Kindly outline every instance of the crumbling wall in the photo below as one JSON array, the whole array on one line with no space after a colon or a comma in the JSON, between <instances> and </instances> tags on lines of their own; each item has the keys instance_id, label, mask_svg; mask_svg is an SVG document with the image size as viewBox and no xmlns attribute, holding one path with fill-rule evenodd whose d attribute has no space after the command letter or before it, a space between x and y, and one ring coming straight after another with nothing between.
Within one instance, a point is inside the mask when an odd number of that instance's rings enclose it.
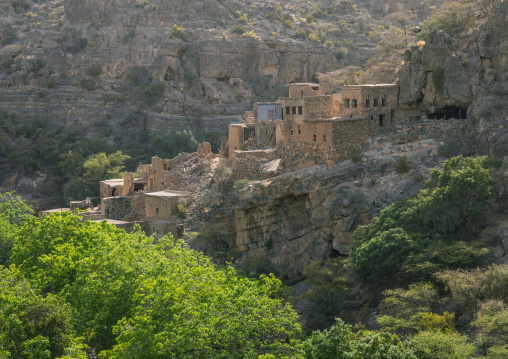
<instances>
[{"instance_id":1,"label":"crumbling wall","mask_svg":"<svg viewBox=\"0 0 508 359\"><path fill-rule=\"evenodd\" d=\"M190 194L183 192L156 192L152 193L145 193L145 198L146 216L148 219L167 220L175 219L173 217L178 215L178 205L182 202L185 206L190 200Z\"/></svg>"},{"instance_id":2,"label":"crumbling wall","mask_svg":"<svg viewBox=\"0 0 508 359\"><path fill-rule=\"evenodd\" d=\"M312 83L294 83L288 85L289 89L289 97L300 97L315 96L319 96L320 94L320 88L318 84Z\"/></svg>"},{"instance_id":3,"label":"crumbling wall","mask_svg":"<svg viewBox=\"0 0 508 359\"><path fill-rule=\"evenodd\" d=\"M279 166L269 166L268 164L277 159L278 152L274 149L268 150L242 151L235 151L234 155L234 159L232 162L232 174L231 179L234 181L241 179L257 180L264 179L274 176L277 172Z\"/></svg>"}]
</instances>

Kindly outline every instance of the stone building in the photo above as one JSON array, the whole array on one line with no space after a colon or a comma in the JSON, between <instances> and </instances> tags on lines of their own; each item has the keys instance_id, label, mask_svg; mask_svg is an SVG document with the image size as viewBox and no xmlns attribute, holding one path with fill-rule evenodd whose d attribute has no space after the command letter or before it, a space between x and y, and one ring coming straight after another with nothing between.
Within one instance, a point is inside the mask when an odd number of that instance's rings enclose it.
<instances>
[{"instance_id":1,"label":"stone building","mask_svg":"<svg viewBox=\"0 0 508 359\"><path fill-rule=\"evenodd\" d=\"M258 103L254 105L254 110L245 117L245 124L230 124L229 141L230 156L234 172L245 173L248 179L260 175L263 179L263 162L261 149L267 149L276 144L281 165L286 169L292 169L316 163L332 163L349 158L354 150L360 150L365 139L379 128L395 124L395 118L398 100L399 88L397 84L378 84L343 86L340 93L332 94L321 94L319 85L311 83L297 83L289 85L289 97L279 98L275 104ZM265 162L273 160L273 153L267 152ZM249 142L257 144L255 154L249 146ZM268 129L270 130L270 141L264 140ZM246 152L242 154L243 162L239 161L240 150ZM263 131L261 125L265 126Z\"/></svg>"}]
</instances>

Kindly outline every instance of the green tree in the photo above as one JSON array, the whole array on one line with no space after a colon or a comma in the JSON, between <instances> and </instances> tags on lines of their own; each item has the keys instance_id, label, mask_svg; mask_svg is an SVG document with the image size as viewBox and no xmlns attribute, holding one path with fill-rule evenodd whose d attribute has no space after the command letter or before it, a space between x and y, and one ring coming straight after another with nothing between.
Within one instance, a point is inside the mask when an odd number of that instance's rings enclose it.
<instances>
[{"instance_id":1,"label":"green tree","mask_svg":"<svg viewBox=\"0 0 508 359\"><path fill-rule=\"evenodd\" d=\"M27 281L19 278L7 269L0 269L0 349L0 356L5 357L25 359L35 359L58 358L66 356L74 348L79 348L79 352L74 351L73 358L86 358L81 346L75 336L73 326L72 315L70 307L54 295L49 295L45 297L39 296Z\"/></svg>"},{"instance_id":2,"label":"green tree","mask_svg":"<svg viewBox=\"0 0 508 359\"><path fill-rule=\"evenodd\" d=\"M134 303L131 317L122 319L115 328L118 344L111 350L101 354L101 358L166 358L170 357L189 358L255 358L264 354L272 354L278 357L291 357L297 353L295 343L300 337L301 333L299 325L295 323L296 315L288 304L283 304L282 299L277 298L282 288L280 282L272 276L262 277L259 281L237 276L235 271L228 267L219 270L205 257L182 247L183 242L175 242L168 239L162 239L155 248L163 253L167 260L159 275L141 280L134 296Z\"/></svg>"},{"instance_id":3,"label":"green tree","mask_svg":"<svg viewBox=\"0 0 508 359\"><path fill-rule=\"evenodd\" d=\"M397 336L386 333L366 331L360 331L354 334L351 326L344 323L338 318L336 324L329 329L322 332L318 331L313 332L310 338L305 341L303 346L304 356L305 359L347 359L351 358L358 359L373 359L377 358L396 359L414 359L418 358L413 351L409 342L402 343Z\"/></svg>"},{"instance_id":4,"label":"green tree","mask_svg":"<svg viewBox=\"0 0 508 359\"><path fill-rule=\"evenodd\" d=\"M421 319L426 313L430 312L437 303L437 292L433 285L429 283L416 283L411 285L406 289L401 288L383 291L385 297L382 301L380 308L380 314L376 319L383 329L405 336L416 332Z\"/></svg>"},{"instance_id":5,"label":"green tree","mask_svg":"<svg viewBox=\"0 0 508 359\"><path fill-rule=\"evenodd\" d=\"M124 168L124 162L131 157L123 154L120 150L108 155L105 153L99 153L88 157L83 164L81 169L75 172L75 176L71 177L69 181L64 186L64 193L66 198L73 199L77 198L82 199L86 197L99 197L99 181L120 177ZM63 166L67 166L74 161L79 163L79 154L75 157L73 153L69 152L64 160Z\"/></svg>"},{"instance_id":6,"label":"green tree","mask_svg":"<svg viewBox=\"0 0 508 359\"><path fill-rule=\"evenodd\" d=\"M302 331L296 321L296 314L280 297L282 287L281 282L272 277L264 277L259 281L237 276L232 268L217 269L207 258L186 248L182 242L166 238L153 245L153 238L147 237L139 230L129 234L106 223L80 222L79 216L55 214L30 221L18 233L11 258L14 269L47 293L53 293L66 300L76 313L76 329L85 339L87 344L104 357L110 358L149 357L153 358L182 357L204 358L253 357L266 353L281 356L290 356L298 351L296 347Z\"/></svg>"},{"instance_id":7,"label":"green tree","mask_svg":"<svg viewBox=\"0 0 508 359\"><path fill-rule=\"evenodd\" d=\"M323 264L318 261L313 262L304 270L303 274L306 278L305 282L310 285L310 289L304 294L305 298L310 300L316 304L326 316L331 324L334 320L341 306L343 306L347 300L347 296L351 286L350 282L344 275L344 269L342 263L336 260L327 259Z\"/></svg>"},{"instance_id":8,"label":"green tree","mask_svg":"<svg viewBox=\"0 0 508 359\"><path fill-rule=\"evenodd\" d=\"M469 343L469 339L466 335L462 335L457 333L445 333L437 331L422 331L414 336L412 340L414 344L416 353L418 358L431 359L441 359L445 358L456 359L468 359L474 356L477 349L474 344Z\"/></svg>"},{"instance_id":9,"label":"green tree","mask_svg":"<svg viewBox=\"0 0 508 359\"><path fill-rule=\"evenodd\" d=\"M30 218L33 213L32 209L24 203L21 199L10 192L3 193L5 194L0 194L0 265L6 265L11 255L11 250L14 243L15 236L20 226Z\"/></svg>"},{"instance_id":10,"label":"green tree","mask_svg":"<svg viewBox=\"0 0 508 359\"><path fill-rule=\"evenodd\" d=\"M381 211L379 217L373 219L371 223L365 226L360 226L354 233L355 243L352 249L352 256L356 269L366 278L381 280L388 284L407 284L413 280L427 279L429 274L442 269L464 266L472 266L479 263L488 251L474 243L463 241L475 234L485 225L487 200L493 196L494 192L491 182L490 168L501 165L499 160L485 157L469 158L455 157L445 162L443 170L432 170L430 179L426 183L425 187L415 198L406 198L391 205Z\"/></svg>"}]
</instances>

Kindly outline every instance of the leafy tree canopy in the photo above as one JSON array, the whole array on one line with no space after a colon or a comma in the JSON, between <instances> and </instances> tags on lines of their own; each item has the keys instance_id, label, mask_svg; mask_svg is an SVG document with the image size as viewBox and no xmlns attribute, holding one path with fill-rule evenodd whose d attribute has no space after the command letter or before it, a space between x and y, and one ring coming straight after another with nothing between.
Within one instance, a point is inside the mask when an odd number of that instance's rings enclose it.
<instances>
[{"instance_id":1,"label":"leafy tree canopy","mask_svg":"<svg viewBox=\"0 0 508 359\"><path fill-rule=\"evenodd\" d=\"M352 249L352 257L356 268L363 276L380 279L389 284L404 284L416 279L426 278L428 274L443 269L475 264L489 251L459 239L478 232L486 224L486 210L487 200L493 196L494 191L491 183L490 168L501 165L499 160L485 157L471 158L455 157L445 162L443 170L431 170L431 176L418 196L399 201L382 210L379 217L373 219L370 224L359 227L354 234L355 243Z\"/></svg>"}]
</instances>

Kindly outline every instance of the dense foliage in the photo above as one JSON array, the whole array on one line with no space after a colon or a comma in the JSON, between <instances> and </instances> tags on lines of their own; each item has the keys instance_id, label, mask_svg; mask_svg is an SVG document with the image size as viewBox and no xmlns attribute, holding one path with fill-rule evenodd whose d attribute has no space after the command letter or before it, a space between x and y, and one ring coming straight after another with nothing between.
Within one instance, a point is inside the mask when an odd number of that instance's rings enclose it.
<instances>
[{"instance_id":1,"label":"dense foliage","mask_svg":"<svg viewBox=\"0 0 508 359\"><path fill-rule=\"evenodd\" d=\"M32 218L18 231L11 261L13 271L28 280L46 298L56 298L74 313L74 330L84 338L86 344L106 358L164 358L171 357L214 358L240 357L253 358L265 353L291 357L298 351L297 344L301 338L301 330L296 321L296 315L280 295L283 289L279 280L270 276L255 280L237 276L235 270L229 267L218 269L204 256L185 248L182 242L164 238L155 245L140 230L129 234L105 223L80 222L79 217L74 215L51 215L39 220Z\"/></svg>"},{"instance_id":2,"label":"dense foliage","mask_svg":"<svg viewBox=\"0 0 508 359\"><path fill-rule=\"evenodd\" d=\"M382 210L379 217L373 219L370 224L359 227L354 234L355 243L352 249L352 257L356 268L363 276L382 281L389 285L409 283L414 280L428 278L430 274L446 268L457 268L477 265L488 251L477 243L466 240L478 232L486 222L486 202L494 194L490 178L490 168L499 165L499 161L485 157L471 158L455 157L445 162L443 170L432 170L430 178L417 197L401 200Z\"/></svg>"}]
</instances>

